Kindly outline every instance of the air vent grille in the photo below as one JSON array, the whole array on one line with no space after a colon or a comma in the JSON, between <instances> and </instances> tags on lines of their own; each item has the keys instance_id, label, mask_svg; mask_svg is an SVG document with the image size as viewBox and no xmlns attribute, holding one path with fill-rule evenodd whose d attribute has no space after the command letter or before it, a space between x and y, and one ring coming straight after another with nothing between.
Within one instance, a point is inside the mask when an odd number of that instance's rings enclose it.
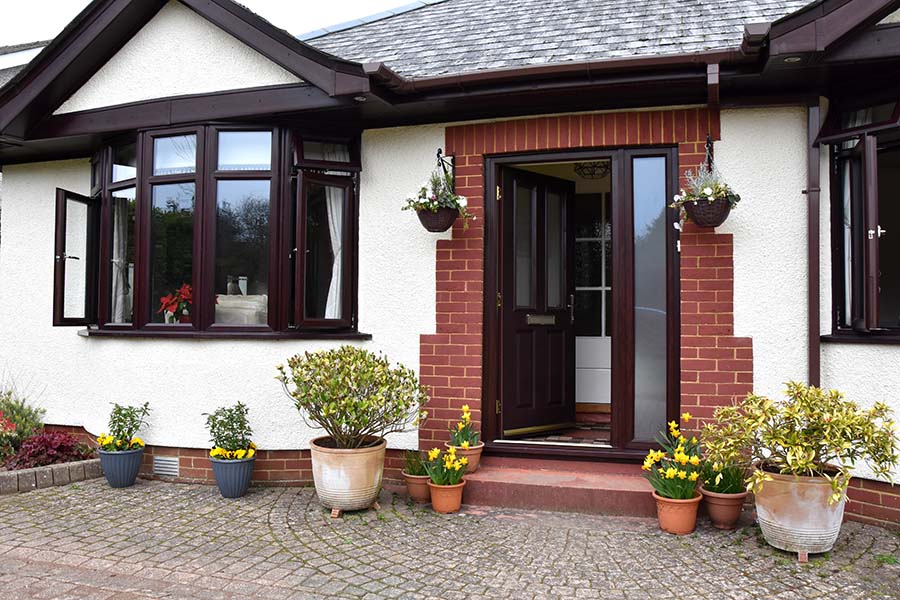
<instances>
[{"instance_id":1,"label":"air vent grille","mask_svg":"<svg viewBox=\"0 0 900 600\"><path fill-rule=\"evenodd\" d=\"M153 471L154 475L172 477L179 477L179 461L178 457L170 456L153 456Z\"/></svg>"}]
</instances>

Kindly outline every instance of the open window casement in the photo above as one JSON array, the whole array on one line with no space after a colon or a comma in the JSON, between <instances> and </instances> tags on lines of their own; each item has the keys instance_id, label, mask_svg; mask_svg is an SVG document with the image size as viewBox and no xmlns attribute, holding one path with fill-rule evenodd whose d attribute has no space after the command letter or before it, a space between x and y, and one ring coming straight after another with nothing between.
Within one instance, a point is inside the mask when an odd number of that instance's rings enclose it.
<instances>
[{"instance_id":1,"label":"open window casement","mask_svg":"<svg viewBox=\"0 0 900 600\"><path fill-rule=\"evenodd\" d=\"M56 232L55 237L53 322L54 326L77 325L87 325L97 322L97 234L99 226L99 205L94 199L63 189L56 189Z\"/></svg>"}]
</instances>

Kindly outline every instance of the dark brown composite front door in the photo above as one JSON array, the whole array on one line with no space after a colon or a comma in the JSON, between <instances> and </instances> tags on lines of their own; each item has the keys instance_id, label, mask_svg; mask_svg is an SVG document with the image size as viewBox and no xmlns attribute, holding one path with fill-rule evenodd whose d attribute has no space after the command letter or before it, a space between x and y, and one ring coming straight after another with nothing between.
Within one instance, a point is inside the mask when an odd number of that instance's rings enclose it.
<instances>
[{"instance_id":1,"label":"dark brown composite front door","mask_svg":"<svg viewBox=\"0 0 900 600\"><path fill-rule=\"evenodd\" d=\"M502 401L502 427L504 436L513 436L571 427L575 421L575 391L574 268L574 237L571 233L574 209L574 184L568 181L508 167L502 170L503 181L501 246L504 250L503 264L502 359L503 380Z\"/></svg>"}]
</instances>

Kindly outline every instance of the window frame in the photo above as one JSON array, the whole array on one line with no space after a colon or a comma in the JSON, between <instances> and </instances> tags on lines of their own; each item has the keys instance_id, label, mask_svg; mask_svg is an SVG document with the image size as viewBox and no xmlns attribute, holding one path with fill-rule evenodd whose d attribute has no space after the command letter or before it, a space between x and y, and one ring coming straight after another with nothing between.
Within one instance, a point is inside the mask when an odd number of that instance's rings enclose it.
<instances>
[{"instance_id":1,"label":"window frame","mask_svg":"<svg viewBox=\"0 0 900 600\"><path fill-rule=\"evenodd\" d=\"M61 188L55 188L55 213L56 217L54 241L54 263L53 326L89 325L97 320L97 293L98 239L100 215L97 197L84 195ZM66 289L65 280L67 248L66 243L68 204L69 199L85 204L87 208L87 221L85 225L85 280L84 317L65 317L65 295Z\"/></svg>"},{"instance_id":2,"label":"window frame","mask_svg":"<svg viewBox=\"0 0 900 600\"><path fill-rule=\"evenodd\" d=\"M370 335L357 332L358 208L359 136L331 136L309 135L269 123L201 123L189 126L142 130L129 137L108 139L92 160L92 190L97 216L93 234L97 251L90 290L94 312L90 317L66 324L89 325L82 335L154 337L371 339ZM268 322L263 325L215 324L215 288L217 193L219 180L269 180L269 293ZM151 296L151 252L152 190L155 185L190 182L195 186L191 284L195 292L191 323L153 323L153 311L157 306ZM305 266L296 261L295 251L304 241L306 206L301 200L308 180L345 188L342 319L305 319L305 287ZM113 237L112 194L133 187L135 192L133 315L131 323L111 323L111 264ZM217 169L219 132L268 131L272 132L271 170L234 171ZM196 135L197 149L194 173L153 175L154 143L157 139L181 135ZM303 140L348 144L351 162L302 161ZM114 148L131 143L136 144L136 177L112 183Z\"/></svg>"}]
</instances>

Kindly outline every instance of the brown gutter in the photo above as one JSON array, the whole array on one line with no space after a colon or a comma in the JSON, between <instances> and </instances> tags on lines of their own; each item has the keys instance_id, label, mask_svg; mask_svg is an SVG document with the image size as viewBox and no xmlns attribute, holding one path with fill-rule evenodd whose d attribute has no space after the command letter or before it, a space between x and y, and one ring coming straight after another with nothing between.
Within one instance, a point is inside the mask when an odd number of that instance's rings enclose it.
<instances>
[{"instance_id":1,"label":"brown gutter","mask_svg":"<svg viewBox=\"0 0 900 600\"><path fill-rule=\"evenodd\" d=\"M731 64L751 62L757 58L761 45L757 43L744 48L662 55L636 56L623 58L494 69L468 73L413 79L408 79L381 63L368 63L363 65L364 71L378 83L396 94L405 95L445 88L464 89L513 81L581 76L591 77L616 71L637 69L648 70L656 68L689 67L705 67L710 64Z\"/></svg>"},{"instance_id":2,"label":"brown gutter","mask_svg":"<svg viewBox=\"0 0 900 600\"><path fill-rule=\"evenodd\" d=\"M807 230L808 250L808 384L817 387L821 385L820 299L820 148L816 141L820 127L820 108L817 104L808 107L808 140L807 189L803 191L807 195L808 209L808 225Z\"/></svg>"}]
</instances>

